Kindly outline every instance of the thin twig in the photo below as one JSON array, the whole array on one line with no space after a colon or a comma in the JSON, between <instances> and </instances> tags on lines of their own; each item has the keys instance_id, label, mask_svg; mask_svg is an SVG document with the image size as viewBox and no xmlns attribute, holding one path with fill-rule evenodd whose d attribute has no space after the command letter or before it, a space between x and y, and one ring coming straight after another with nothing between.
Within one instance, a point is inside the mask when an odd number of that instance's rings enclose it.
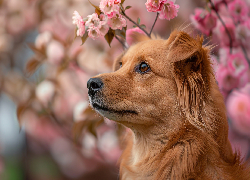
<instances>
[{"instance_id":1,"label":"thin twig","mask_svg":"<svg viewBox=\"0 0 250 180\"><path fill-rule=\"evenodd\" d=\"M138 27L150 38L151 38L150 34L143 28L129 17L128 17L123 9L121 9L122 13L127 19Z\"/></svg>"},{"instance_id":2,"label":"thin twig","mask_svg":"<svg viewBox=\"0 0 250 180\"><path fill-rule=\"evenodd\" d=\"M117 34L115 37L122 45L124 49L127 49L128 48L124 42L119 38L118 39Z\"/></svg>"},{"instance_id":3,"label":"thin twig","mask_svg":"<svg viewBox=\"0 0 250 180\"><path fill-rule=\"evenodd\" d=\"M247 52L244 46L241 44L241 47L244 55L250 67L250 62L249 58L247 54Z\"/></svg>"},{"instance_id":4,"label":"thin twig","mask_svg":"<svg viewBox=\"0 0 250 180\"><path fill-rule=\"evenodd\" d=\"M159 13L158 11L154 22L149 34L151 37L151 34L155 25L159 15Z\"/></svg>"},{"instance_id":5,"label":"thin twig","mask_svg":"<svg viewBox=\"0 0 250 180\"><path fill-rule=\"evenodd\" d=\"M233 41L232 43L232 38L229 31L224 22L220 16L213 3L211 0L209 0L210 3L212 8L215 12L218 18L222 24L225 29L226 32L229 38L230 44L230 54L232 54L232 45Z\"/></svg>"},{"instance_id":6,"label":"thin twig","mask_svg":"<svg viewBox=\"0 0 250 180\"><path fill-rule=\"evenodd\" d=\"M250 65L250 60L247 54L247 52L243 44L241 43L240 42L240 46L246 59L248 61L249 67ZM223 2L226 6L228 11L228 9L227 2L224 0L223 1ZM231 16L232 19L235 25L236 27L237 25L237 23L235 22L233 17Z\"/></svg>"}]
</instances>

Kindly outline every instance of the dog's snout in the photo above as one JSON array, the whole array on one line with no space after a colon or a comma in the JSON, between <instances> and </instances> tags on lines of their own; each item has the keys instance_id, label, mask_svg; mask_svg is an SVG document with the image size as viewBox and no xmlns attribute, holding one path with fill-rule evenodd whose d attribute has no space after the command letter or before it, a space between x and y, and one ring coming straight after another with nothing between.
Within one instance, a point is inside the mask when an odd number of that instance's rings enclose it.
<instances>
[{"instance_id":1,"label":"dog's snout","mask_svg":"<svg viewBox=\"0 0 250 180\"><path fill-rule=\"evenodd\" d=\"M101 79L99 78L90 78L87 83L87 87L89 91L88 90L89 95L93 95L92 96L98 91L100 91L103 86L103 83Z\"/></svg>"}]
</instances>

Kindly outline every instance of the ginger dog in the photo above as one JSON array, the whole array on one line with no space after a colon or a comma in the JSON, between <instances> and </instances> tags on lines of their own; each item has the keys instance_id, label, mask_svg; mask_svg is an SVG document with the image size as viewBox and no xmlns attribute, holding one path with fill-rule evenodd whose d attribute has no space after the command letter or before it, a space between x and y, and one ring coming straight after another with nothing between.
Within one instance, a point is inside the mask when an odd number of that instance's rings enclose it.
<instances>
[{"instance_id":1,"label":"ginger dog","mask_svg":"<svg viewBox=\"0 0 250 180\"><path fill-rule=\"evenodd\" d=\"M142 35L135 36L139 42L132 46L118 58L114 66L116 72L102 74L90 79L87 84L89 97L91 106L102 115L131 129L131 134L127 137L129 142L120 160L120 180L156 180L169 179L180 180L184 179L191 180L218 180L250 180L250 174L245 164L241 164L238 154L233 153L228 137L228 127L223 99L216 83L210 63L209 48L202 45L203 41L202 37L193 38L185 32L179 31L174 31L167 40L158 39L152 40Z\"/></svg>"}]
</instances>

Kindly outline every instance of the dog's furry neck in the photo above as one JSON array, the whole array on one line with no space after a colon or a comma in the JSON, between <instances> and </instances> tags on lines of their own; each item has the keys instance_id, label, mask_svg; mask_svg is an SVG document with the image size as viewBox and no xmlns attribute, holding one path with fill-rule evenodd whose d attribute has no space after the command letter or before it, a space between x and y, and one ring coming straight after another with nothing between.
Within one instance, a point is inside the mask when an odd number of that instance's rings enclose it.
<instances>
[{"instance_id":1,"label":"dog's furry neck","mask_svg":"<svg viewBox=\"0 0 250 180\"><path fill-rule=\"evenodd\" d=\"M186 145L190 143L189 140L192 141L193 137L188 133L191 129L193 127L188 125L183 127L180 129L175 129L175 132L165 130L161 131L156 125L151 132L147 130L148 132L146 136L142 133L137 131L131 134L133 140L132 144L127 148L131 150L123 153L125 154L130 152L130 156L127 160L127 162L121 162L123 167L127 170L124 172L129 172L132 174L123 174L122 179L126 179L128 175L130 178L133 177L133 179L164 179L168 178L181 179L185 173L187 173L188 168L192 168L194 160L187 156L190 156L186 150L185 152ZM139 172L141 174L137 177L135 172ZM152 131L157 133L152 135ZM190 136L189 138L185 138L184 136ZM181 161L181 164L176 163ZM203 147L198 147L201 149ZM158 129L158 131L154 130ZM121 168L121 172L123 171Z\"/></svg>"},{"instance_id":2,"label":"dog's furry neck","mask_svg":"<svg viewBox=\"0 0 250 180\"><path fill-rule=\"evenodd\" d=\"M154 138L149 140L152 136L146 138L137 132L135 133L131 132L130 135L132 140L128 145L121 158L122 159L120 172L121 180L129 179L140 180L156 180L174 179L178 180L187 179L216 179L219 177L228 177L225 179L234 179L231 177L241 177L240 173L242 173L242 167L238 166L239 162L238 156L232 156L230 146L228 143L228 152L222 152L220 148L215 141L215 140L190 124L187 124L175 132L164 135L159 132ZM157 138L159 137L166 140L163 142ZM226 157L229 151L231 158ZM228 174L227 172L232 172L232 174ZM223 156L222 153L226 153ZM208 172L214 172L211 174Z\"/></svg>"}]
</instances>

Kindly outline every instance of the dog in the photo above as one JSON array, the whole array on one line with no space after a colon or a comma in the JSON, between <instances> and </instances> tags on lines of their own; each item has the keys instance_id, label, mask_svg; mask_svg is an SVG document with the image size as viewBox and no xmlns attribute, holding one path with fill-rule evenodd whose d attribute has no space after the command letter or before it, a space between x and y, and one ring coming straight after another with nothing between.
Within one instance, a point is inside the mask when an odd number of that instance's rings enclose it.
<instances>
[{"instance_id":1,"label":"dog","mask_svg":"<svg viewBox=\"0 0 250 180\"><path fill-rule=\"evenodd\" d=\"M134 38L137 43L128 48L114 63L114 72L97 75L87 81L88 93L91 106L100 114L131 129L127 136L127 145L120 159L120 180L161 180L165 179L178 180L218 180L241 180L250 179L250 172L246 164L241 162L239 153L233 153L228 137L228 126L224 102L215 80L210 58L210 47L203 45L203 36L193 37L184 31L174 30L167 40L159 39L151 39L143 35L135 34Z\"/></svg>"}]
</instances>

